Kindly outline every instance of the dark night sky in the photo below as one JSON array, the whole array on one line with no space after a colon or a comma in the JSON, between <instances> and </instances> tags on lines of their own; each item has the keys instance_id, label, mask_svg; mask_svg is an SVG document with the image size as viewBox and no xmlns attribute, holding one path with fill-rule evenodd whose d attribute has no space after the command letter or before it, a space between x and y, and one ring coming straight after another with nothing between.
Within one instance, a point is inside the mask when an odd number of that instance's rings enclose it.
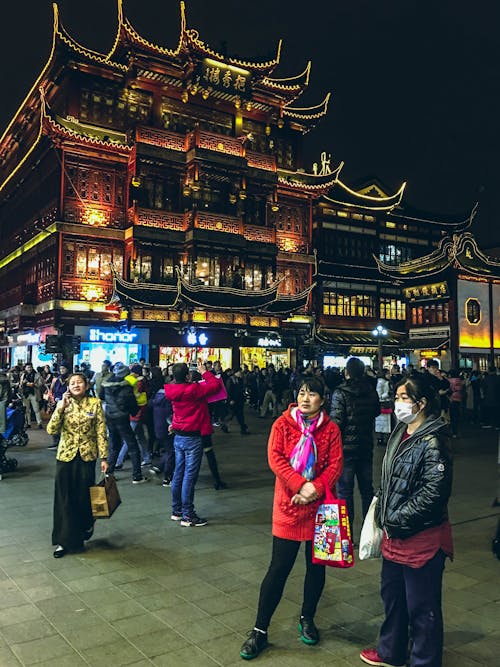
<instances>
[{"instance_id":1,"label":"dark night sky","mask_svg":"<svg viewBox=\"0 0 500 667\"><path fill-rule=\"evenodd\" d=\"M307 171L323 149L332 154L332 164L344 160L343 180L350 185L367 176L376 176L393 191L407 180L406 200L416 208L459 216L469 211L478 199L481 205L479 219L473 230L482 242L500 243L500 233L495 206L499 176L500 68L500 3L496 0L473 3L460 0L322 0L314 2L291 0L186 0L188 26L199 30L202 39L218 50L224 40L229 53L257 59L273 54L278 38L283 38L282 62L273 75L278 77L299 74L309 59L313 62L309 89L295 104L302 107L319 103L327 91L333 92L328 115L306 139ZM45 63L49 53L52 28L52 10L50 0L27 0L2 7L3 38L0 42L0 85L3 92L0 110L0 125L3 129ZM95 50L108 51L113 41L116 27L116 0L59 0L61 22L78 42ZM173 48L177 44L179 25L179 4L177 0L124 0L124 11L140 34L152 41Z\"/></svg>"}]
</instances>

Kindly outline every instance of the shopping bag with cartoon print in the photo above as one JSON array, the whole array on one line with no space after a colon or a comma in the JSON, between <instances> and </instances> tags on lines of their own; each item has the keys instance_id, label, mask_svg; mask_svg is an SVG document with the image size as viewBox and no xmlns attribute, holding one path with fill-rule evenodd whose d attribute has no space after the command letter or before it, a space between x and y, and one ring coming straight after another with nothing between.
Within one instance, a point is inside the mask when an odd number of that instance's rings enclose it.
<instances>
[{"instance_id":1,"label":"shopping bag with cartoon print","mask_svg":"<svg viewBox=\"0 0 500 667\"><path fill-rule=\"evenodd\" d=\"M344 500L336 498L327 486L324 499L316 512L313 544L312 563L341 568L346 568L354 566L354 555L346 504Z\"/></svg>"}]
</instances>

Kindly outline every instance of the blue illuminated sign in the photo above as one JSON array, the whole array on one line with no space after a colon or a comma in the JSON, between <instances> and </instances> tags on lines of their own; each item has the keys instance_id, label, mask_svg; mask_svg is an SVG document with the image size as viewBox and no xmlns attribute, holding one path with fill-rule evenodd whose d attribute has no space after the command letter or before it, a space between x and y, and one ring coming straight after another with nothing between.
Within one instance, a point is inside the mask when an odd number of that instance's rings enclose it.
<instances>
[{"instance_id":1,"label":"blue illuminated sign","mask_svg":"<svg viewBox=\"0 0 500 667\"><path fill-rule=\"evenodd\" d=\"M208 342L208 338L206 334L202 333L198 335L196 332L188 332L186 339L188 345L196 346L195 345L205 346Z\"/></svg>"},{"instance_id":2,"label":"blue illuminated sign","mask_svg":"<svg viewBox=\"0 0 500 667\"><path fill-rule=\"evenodd\" d=\"M89 341L92 342L117 343L133 343L137 337L137 333L125 332L118 332L102 331L97 328L91 328L89 331Z\"/></svg>"}]
</instances>

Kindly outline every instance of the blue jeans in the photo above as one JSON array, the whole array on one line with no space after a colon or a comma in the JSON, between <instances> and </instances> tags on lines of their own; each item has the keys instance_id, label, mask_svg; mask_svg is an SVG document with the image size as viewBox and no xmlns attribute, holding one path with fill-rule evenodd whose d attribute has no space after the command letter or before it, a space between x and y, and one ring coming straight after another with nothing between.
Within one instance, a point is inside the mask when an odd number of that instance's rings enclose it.
<instances>
[{"instance_id":1,"label":"blue jeans","mask_svg":"<svg viewBox=\"0 0 500 667\"><path fill-rule=\"evenodd\" d=\"M351 528L351 536L354 520L354 489L355 477L357 480L362 502L362 509L363 519L367 512L374 494L373 485L373 451L368 451L357 458L345 458L343 470L342 474L338 481L337 486L338 498L345 499Z\"/></svg>"},{"instance_id":2,"label":"blue jeans","mask_svg":"<svg viewBox=\"0 0 500 667\"><path fill-rule=\"evenodd\" d=\"M202 447L201 436L184 436L175 434L174 438L175 464L174 476L171 484L172 506L172 512L187 518L194 514L194 496L195 486L198 476L201 464L203 451Z\"/></svg>"}]
</instances>

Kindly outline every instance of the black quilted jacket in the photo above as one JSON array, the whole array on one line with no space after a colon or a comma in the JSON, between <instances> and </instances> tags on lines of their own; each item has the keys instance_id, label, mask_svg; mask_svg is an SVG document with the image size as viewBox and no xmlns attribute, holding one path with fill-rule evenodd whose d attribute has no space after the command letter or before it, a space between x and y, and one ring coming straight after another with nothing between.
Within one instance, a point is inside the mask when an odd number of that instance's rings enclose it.
<instances>
[{"instance_id":1,"label":"black quilted jacket","mask_svg":"<svg viewBox=\"0 0 500 667\"><path fill-rule=\"evenodd\" d=\"M365 451L373 449L374 441L374 421L380 412L380 404L378 395L371 382L366 379L349 379L338 387L333 393L330 417L339 427L341 431L344 455L345 458L362 456Z\"/></svg>"},{"instance_id":2,"label":"black quilted jacket","mask_svg":"<svg viewBox=\"0 0 500 667\"><path fill-rule=\"evenodd\" d=\"M401 441L407 425L400 422L391 434L382 466L381 487L377 493L378 497L375 513L377 524L384 529L389 537L407 538L425 529L442 524L448 517L447 503L451 493L453 470L446 423L441 419L433 416L428 418L417 431L405 440Z\"/></svg>"}]
</instances>

